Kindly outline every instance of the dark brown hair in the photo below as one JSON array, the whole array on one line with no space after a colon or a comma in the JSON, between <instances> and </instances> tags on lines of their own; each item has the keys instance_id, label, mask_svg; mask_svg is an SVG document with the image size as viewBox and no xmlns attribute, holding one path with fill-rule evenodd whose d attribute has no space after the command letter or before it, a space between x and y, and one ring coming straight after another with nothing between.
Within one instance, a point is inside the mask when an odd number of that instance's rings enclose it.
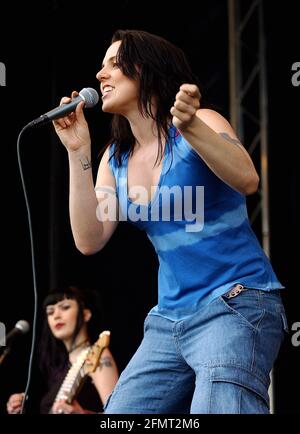
<instances>
[{"instance_id":1,"label":"dark brown hair","mask_svg":"<svg viewBox=\"0 0 300 434\"><path fill-rule=\"evenodd\" d=\"M167 140L172 119L170 111L180 86L184 83L192 83L200 86L196 77L193 73L185 55L182 50L163 38L141 30L117 30L112 37L111 43L121 41L116 60L117 65L126 77L139 82L139 97L138 106L143 116L149 117L155 121L158 137L158 152L155 164L161 160L163 155L162 138ZM135 138L132 133L128 120L119 114L114 114L111 124L111 138L102 152L113 143L115 147L113 155L120 166L122 163L122 157L126 152L133 153ZM151 103L155 99L157 110L155 114L151 109Z\"/></svg>"}]
</instances>

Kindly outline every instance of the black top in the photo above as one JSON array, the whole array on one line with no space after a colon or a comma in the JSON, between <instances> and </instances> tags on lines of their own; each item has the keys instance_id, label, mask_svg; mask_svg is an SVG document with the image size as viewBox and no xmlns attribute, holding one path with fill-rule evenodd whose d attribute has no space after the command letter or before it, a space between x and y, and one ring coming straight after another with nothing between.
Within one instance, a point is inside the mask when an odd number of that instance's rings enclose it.
<instances>
[{"instance_id":1,"label":"black top","mask_svg":"<svg viewBox=\"0 0 300 434\"><path fill-rule=\"evenodd\" d=\"M89 376L86 376L85 381L77 397L76 398L82 408L88 410L98 412L103 412L103 407L99 395ZM48 414L53 404L60 387L71 365L69 363L64 369L59 372L49 380L48 385L48 391L43 397L40 404L40 414Z\"/></svg>"}]
</instances>

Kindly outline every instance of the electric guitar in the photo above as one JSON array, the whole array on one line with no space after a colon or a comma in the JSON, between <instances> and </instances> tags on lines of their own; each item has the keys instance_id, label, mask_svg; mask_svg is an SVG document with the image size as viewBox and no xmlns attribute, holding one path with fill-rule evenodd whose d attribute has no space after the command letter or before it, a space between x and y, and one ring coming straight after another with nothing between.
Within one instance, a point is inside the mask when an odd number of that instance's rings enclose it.
<instances>
[{"instance_id":1,"label":"electric guitar","mask_svg":"<svg viewBox=\"0 0 300 434\"><path fill-rule=\"evenodd\" d=\"M64 400L70 405L78 394L86 379L88 374L95 372L99 364L99 361L103 350L109 346L110 338L110 331L103 331L94 345L83 350L77 358L76 362L71 366L55 398L54 403L60 400ZM52 407L51 409L49 413L52 413Z\"/></svg>"}]
</instances>

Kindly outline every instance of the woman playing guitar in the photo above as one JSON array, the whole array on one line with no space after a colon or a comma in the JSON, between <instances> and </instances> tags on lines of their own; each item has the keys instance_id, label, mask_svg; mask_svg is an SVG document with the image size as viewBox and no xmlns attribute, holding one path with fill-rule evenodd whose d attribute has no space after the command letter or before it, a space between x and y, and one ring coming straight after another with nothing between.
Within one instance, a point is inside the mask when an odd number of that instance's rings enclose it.
<instances>
[{"instance_id":1,"label":"woman playing guitar","mask_svg":"<svg viewBox=\"0 0 300 434\"><path fill-rule=\"evenodd\" d=\"M108 397L112 391L118 379L118 372L116 364L109 348L105 344L99 351L99 347L91 346L95 340L91 330L92 316L92 311L83 292L75 287L67 287L52 291L46 298L44 302L44 307L47 319L44 324L44 328L41 339L41 358L40 363L42 372L47 374L47 390L41 400L40 413L65 414L83 414L101 411ZM7 405L7 411L11 414L16 414L20 412L23 398L22 392L10 396ZM98 349L98 355L100 359L94 369L83 369L89 366L89 358L94 356L93 348ZM80 386L79 394L74 392ZM72 396L77 398L69 401Z\"/></svg>"}]
</instances>

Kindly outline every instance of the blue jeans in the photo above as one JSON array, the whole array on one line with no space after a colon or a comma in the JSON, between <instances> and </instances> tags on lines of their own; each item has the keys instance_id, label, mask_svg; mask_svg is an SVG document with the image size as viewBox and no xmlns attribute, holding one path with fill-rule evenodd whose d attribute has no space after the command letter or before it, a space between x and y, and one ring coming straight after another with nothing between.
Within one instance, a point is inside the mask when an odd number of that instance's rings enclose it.
<instances>
[{"instance_id":1,"label":"blue jeans","mask_svg":"<svg viewBox=\"0 0 300 434\"><path fill-rule=\"evenodd\" d=\"M192 413L198 414L211 413L269 413L268 387L270 380L269 374L277 355L287 327L286 318L279 291L265 291L253 289L248 289L232 298L223 295L202 308L196 313L184 320L174 321L155 315L147 315L144 325L144 337L138 349L122 374L114 390L107 401L103 411L108 414L141 413L149 414Z\"/></svg>"}]
</instances>

